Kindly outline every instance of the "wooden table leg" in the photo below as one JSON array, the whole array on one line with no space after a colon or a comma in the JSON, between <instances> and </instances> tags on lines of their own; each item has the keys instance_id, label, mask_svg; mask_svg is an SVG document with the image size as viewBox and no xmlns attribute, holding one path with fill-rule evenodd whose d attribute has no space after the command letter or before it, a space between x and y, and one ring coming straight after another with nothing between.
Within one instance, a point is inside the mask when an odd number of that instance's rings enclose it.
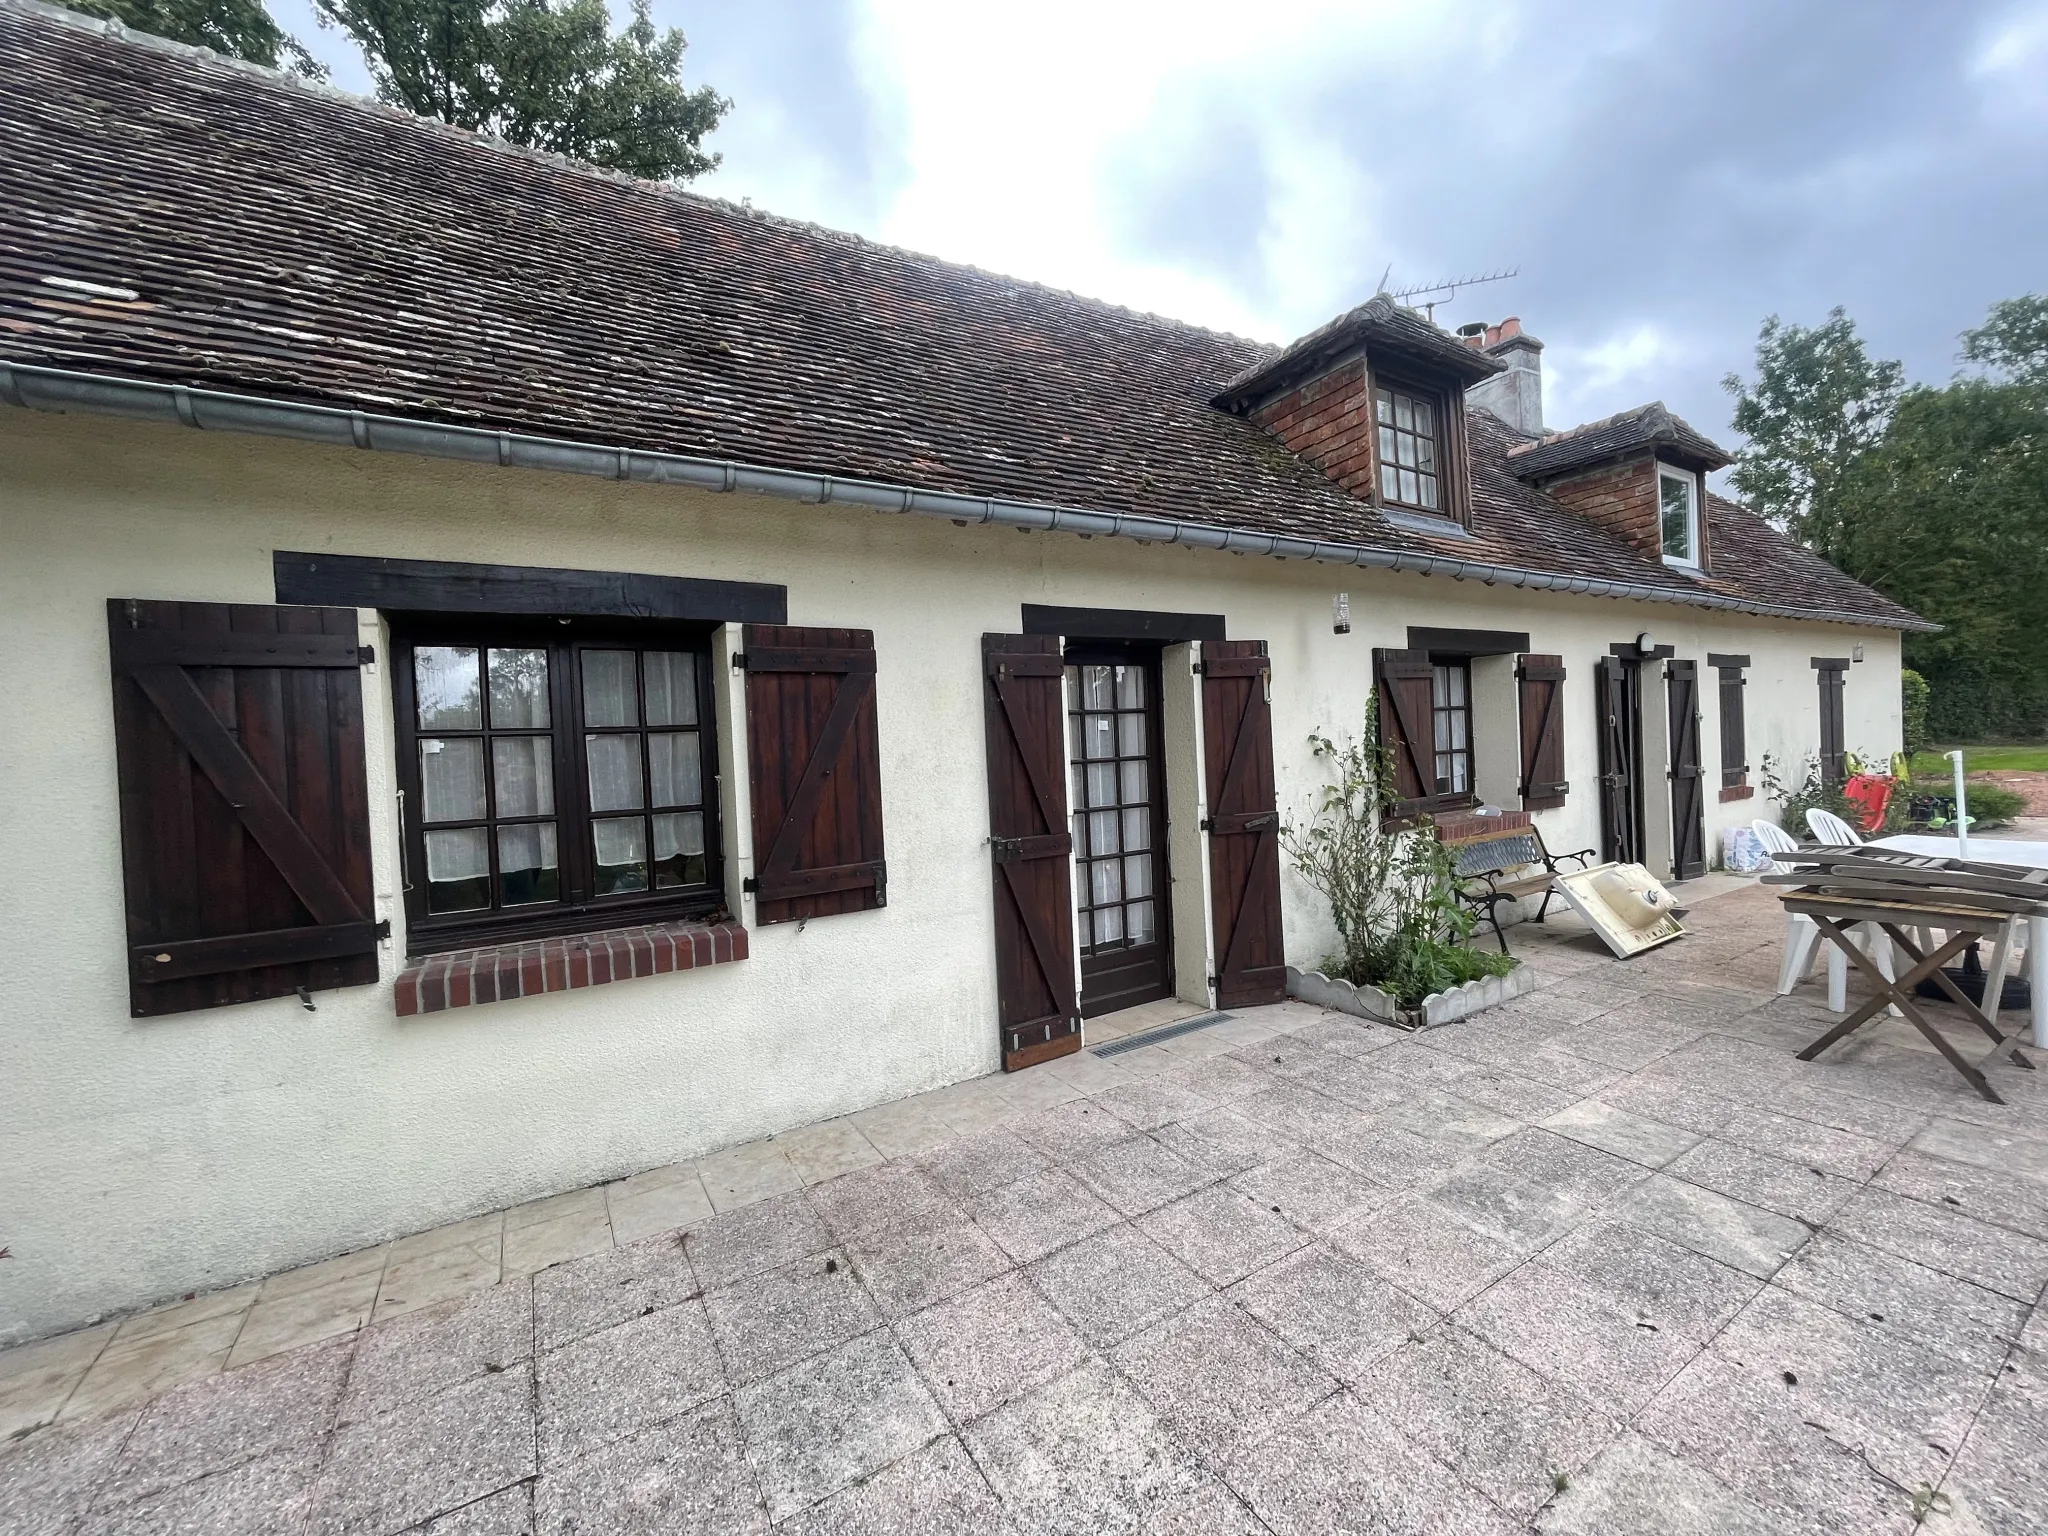
<instances>
[{"instance_id":1,"label":"wooden table leg","mask_svg":"<svg viewBox=\"0 0 2048 1536\"><path fill-rule=\"evenodd\" d=\"M2029 919L2028 966L2030 981L2033 1042L2037 1047L2048 1048L2048 916L2034 916Z\"/></svg>"}]
</instances>

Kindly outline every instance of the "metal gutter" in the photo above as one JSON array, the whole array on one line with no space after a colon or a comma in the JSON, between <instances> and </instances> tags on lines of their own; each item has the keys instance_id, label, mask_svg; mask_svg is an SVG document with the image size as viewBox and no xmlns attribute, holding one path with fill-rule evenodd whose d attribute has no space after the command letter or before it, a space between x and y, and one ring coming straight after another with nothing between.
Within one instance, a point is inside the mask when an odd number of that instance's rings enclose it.
<instances>
[{"instance_id":1,"label":"metal gutter","mask_svg":"<svg viewBox=\"0 0 2048 1536\"><path fill-rule=\"evenodd\" d=\"M474 428L199 388L0 361L0 402L48 412L80 411L207 430L285 437L330 445L720 491L1041 531L1064 532L1478 581L1487 584L1734 611L1757 616L1841 623L1867 628L1933 630L1938 626L1672 589L1353 544L1227 529L1183 521L942 492L722 460Z\"/></svg>"}]
</instances>

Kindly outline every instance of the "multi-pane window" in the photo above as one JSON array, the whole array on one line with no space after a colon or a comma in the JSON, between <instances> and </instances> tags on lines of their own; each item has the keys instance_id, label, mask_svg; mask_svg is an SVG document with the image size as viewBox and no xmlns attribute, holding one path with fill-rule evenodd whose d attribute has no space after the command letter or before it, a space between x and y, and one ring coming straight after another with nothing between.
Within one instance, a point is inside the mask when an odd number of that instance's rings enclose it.
<instances>
[{"instance_id":1,"label":"multi-pane window","mask_svg":"<svg viewBox=\"0 0 2048 1536\"><path fill-rule=\"evenodd\" d=\"M648 920L664 911L717 904L708 653L696 636L625 636L564 640L509 625L502 633L424 633L400 645L397 685L402 767L407 784L408 900L415 936L428 942L573 929L590 913L634 912L602 921Z\"/></svg>"},{"instance_id":2,"label":"multi-pane window","mask_svg":"<svg viewBox=\"0 0 2048 1536\"><path fill-rule=\"evenodd\" d=\"M1432 664L1432 710L1434 734L1436 795L1470 794L1473 780L1472 769L1469 664L1462 662Z\"/></svg>"},{"instance_id":3,"label":"multi-pane window","mask_svg":"<svg viewBox=\"0 0 2048 1536\"><path fill-rule=\"evenodd\" d=\"M1659 466L1658 487L1661 549L1664 559L1670 563L1692 566L1699 565L1698 488L1697 477L1690 472Z\"/></svg>"},{"instance_id":4,"label":"multi-pane window","mask_svg":"<svg viewBox=\"0 0 2048 1536\"><path fill-rule=\"evenodd\" d=\"M1436 513L1443 506L1439 478L1438 410L1431 400L1381 385L1374 388L1380 490L1383 501Z\"/></svg>"},{"instance_id":5,"label":"multi-pane window","mask_svg":"<svg viewBox=\"0 0 2048 1536\"><path fill-rule=\"evenodd\" d=\"M1154 780L1155 743L1151 740L1152 702L1148 696L1145 668L1134 664L1082 664L1065 668L1073 746L1071 802L1083 955L1155 943L1158 939L1156 852L1158 786Z\"/></svg>"}]
</instances>

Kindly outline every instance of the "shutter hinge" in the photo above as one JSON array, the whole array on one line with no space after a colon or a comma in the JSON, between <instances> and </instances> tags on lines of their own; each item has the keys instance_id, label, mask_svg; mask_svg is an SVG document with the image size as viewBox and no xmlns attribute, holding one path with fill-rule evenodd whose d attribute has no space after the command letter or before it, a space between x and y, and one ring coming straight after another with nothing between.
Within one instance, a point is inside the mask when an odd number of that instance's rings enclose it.
<instances>
[{"instance_id":1,"label":"shutter hinge","mask_svg":"<svg viewBox=\"0 0 2048 1536\"><path fill-rule=\"evenodd\" d=\"M758 878L753 876L743 877L742 886L743 892L750 893L757 892L759 883Z\"/></svg>"},{"instance_id":2,"label":"shutter hinge","mask_svg":"<svg viewBox=\"0 0 2048 1536\"><path fill-rule=\"evenodd\" d=\"M1199 823L1199 830L1205 832L1212 830L1212 818L1202 818Z\"/></svg>"},{"instance_id":3,"label":"shutter hinge","mask_svg":"<svg viewBox=\"0 0 2048 1536\"><path fill-rule=\"evenodd\" d=\"M747 669L747 658L745 652L734 652L731 661L732 669L736 671L743 671Z\"/></svg>"},{"instance_id":4,"label":"shutter hinge","mask_svg":"<svg viewBox=\"0 0 2048 1536\"><path fill-rule=\"evenodd\" d=\"M377 660L375 647L371 645L362 645L357 648L359 666L374 666Z\"/></svg>"},{"instance_id":5,"label":"shutter hinge","mask_svg":"<svg viewBox=\"0 0 2048 1536\"><path fill-rule=\"evenodd\" d=\"M1192 663L1192 671L1195 676L1206 676L1207 672L1207 665L1205 661L1198 660Z\"/></svg>"},{"instance_id":6,"label":"shutter hinge","mask_svg":"<svg viewBox=\"0 0 2048 1536\"><path fill-rule=\"evenodd\" d=\"M386 918L378 921L374 930L374 936L380 940L389 940L392 936L391 920Z\"/></svg>"}]
</instances>

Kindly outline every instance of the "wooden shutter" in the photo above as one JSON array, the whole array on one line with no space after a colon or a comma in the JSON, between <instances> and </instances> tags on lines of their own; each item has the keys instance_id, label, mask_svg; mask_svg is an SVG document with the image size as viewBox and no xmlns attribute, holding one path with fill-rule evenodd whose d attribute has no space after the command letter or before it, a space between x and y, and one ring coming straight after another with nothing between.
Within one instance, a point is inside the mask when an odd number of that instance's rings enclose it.
<instances>
[{"instance_id":1,"label":"wooden shutter","mask_svg":"<svg viewBox=\"0 0 2048 1536\"><path fill-rule=\"evenodd\" d=\"M755 875L746 884L756 895L755 922L767 924L877 908L887 903L875 695L876 658L871 631L747 624L744 639Z\"/></svg>"},{"instance_id":2,"label":"wooden shutter","mask_svg":"<svg viewBox=\"0 0 2048 1536\"><path fill-rule=\"evenodd\" d=\"M354 609L115 600L108 604L132 1014L144 1017L378 981L357 618Z\"/></svg>"},{"instance_id":3,"label":"wooden shutter","mask_svg":"<svg viewBox=\"0 0 2048 1536\"><path fill-rule=\"evenodd\" d=\"M1739 667L1721 667L1719 671L1719 714L1721 780L1723 788L1743 785L1747 779L1745 703L1746 682Z\"/></svg>"},{"instance_id":4,"label":"wooden shutter","mask_svg":"<svg viewBox=\"0 0 2048 1536\"><path fill-rule=\"evenodd\" d=\"M1273 764L1269 662L1264 641L1209 641L1202 648L1205 761L1218 1008L1281 1002L1286 995L1279 879L1279 825Z\"/></svg>"},{"instance_id":5,"label":"wooden shutter","mask_svg":"<svg viewBox=\"0 0 2048 1536\"><path fill-rule=\"evenodd\" d=\"M1565 779L1563 695L1566 672L1560 656L1523 654L1517 668L1521 761L1520 793L1525 811L1553 808L1565 805L1569 785Z\"/></svg>"},{"instance_id":6,"label":"wooden shutter","mask_svg":"<svg viewBox=\"0 0 2048 1536\"><path fill-rule=\"evenodd\" d=\"M1067 809L1062 652L1057 636L986 634L982 644L994 900L1000 1045L1005 1071L1078 1051L1082 1042L1073 946L1072 841Z\"/></svg>"},{"instance_id":7,"label":"wooden shutter","mask_svg":"<svg viewBox=\"0 0 2048 1536\"><path fill-rule=\"evenodd\" d=\"M1847 662L1838 660L1816 660L1813 664L1817 672L1820 709L1820 769L1823 782L1831 787L1839 787L1847 778L1844 713L1844 688Z\"/></svg>"},{"instance_id":8,"label":"wooden shutter","mask_svg":"<svg viewBox=\"0 0 2048 1536\"><path fill-rule=\"evenodd\" d=\"M1705 873L1704 796L1699 719L1697 662L1674 659L1667 664L1667 698L1670 748L1674 875L1681 880L1694 878Z\"/></svg>"},{"instance_id":9,"label":"wooden shutter","mask_svg":"<svg viewBox=\"0 0 2048 1536\"><path fill-rule=\"evenodd\" d=\"M1627 665L1615 657L1603 657L1598 660L1596 690L1598 702L1603 858L1608 861L1632 862L1638 859L1634 811L1633 756L1634 726Z\"/></svg>"},{"instance_id":10,"label":"wooden shutter","mask_svg":"<svg viewBox=\"0 0 2048 1536\"><path fill-rule=\"evenodd\" d=\"M1433 670L1426 651L1375 650L1375 663L1381 747L1391 756L1394 775L1395 815L1405 818L1428 811L1436 795L1434 732L1432 705Z\"/></svg>"}]
</instances>

